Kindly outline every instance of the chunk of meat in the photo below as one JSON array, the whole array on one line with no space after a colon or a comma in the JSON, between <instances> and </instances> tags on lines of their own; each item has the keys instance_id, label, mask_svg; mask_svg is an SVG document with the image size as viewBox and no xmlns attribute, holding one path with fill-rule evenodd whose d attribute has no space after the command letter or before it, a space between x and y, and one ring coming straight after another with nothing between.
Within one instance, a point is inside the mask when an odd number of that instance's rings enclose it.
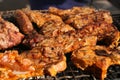
<instances>
[{"instance_id":1,"label":"chunk of meat","mask_svg":"<svg viewBox=\"0 0 120 80\"><path fill-rule=\"evenodd\" d=\"M66 58L62 51L61 52L60 48L55 46L56 47L50 46L47 45L47 44L43 44L45 45L41 47L36 47L31 50L27 52L22 53L21 55L33 61L36 68L35 67L37 73L39 70L39 69L43 71L43 74L48 74L52 76L56 76L56 74L65 70L67 66L66 63Z\"/></svg>"},{"instance_id":2,"label":"chunk of meat","mask_svg":"<svg viewBox=\"0 0 120 80\"><path fill-rule=\"evenodd\" d=\"M53 14L58 15L64 20L68 19L70 15L80 14L84 15L82 14L89 14L95 12L95 9L94 8L86 7L72 7L74 8L64 10L53 7L50 7L48 10L49 12Z\"/></svg>"},{"instance_id":3,"label":"chunk of meat","mask_svg":"<svg viewBox=\"0 0 120 80\"><path fill-rule=\"evenodd\" d=\"M45 37L58 37L56 36L61 35L65 33L65 32L74 31L74 30L75 29L70 26L62 22L58 22L54 21L51 20L51 21L46 22L43 26L40 31Z\"/></svg>"},{"instance_id":4,"label":"chunk of meat","mask_svg":"<svg viewBox=\"0 0 120 80\"><path fill-rule=\"evenodd\" d=\"M78 30L77 31L78 36L82 39L83 37L88 36L97 36L97 41L99 42L100 40L100 43L104 43L102 45L110 46L112 48L118 45L118 41L120 37L119 35L120 35L118 30L113 24L109 24L105 22L97 22L97 23L86 25L88 26L85 26L82 28Z\"/></svg>"},{"instance_id":5,"label":"chunk of meat","mask_svg":"<svg viewBox=\"0 0 120 80\"><path fill-rule=\"evenodd\" d=\"M26 58L24 58L17 53L19 52L14 50L12 51L5 51L4 53L0 53L0 70L1 74L0 75L0 79L8 80L8 79L12 80L15 79L16 80L16 79L29 77L33 75L32 73L35 71L35 68L32 64L34 63L32 61Z\"/></svg>"},{"instance_id":6,"label":"chunk of meat","mask_svg":"<svg viewBox=\"0 0 120 80\"><path fill-rule=\"evenodd\" d=\"M107 49L106 47L98 46L88 46L81 48L74 51L73 52L71 58L72 61L76 66L77 67L88 72L89 73L93 74L95 77L101 80L105 80L103 79L105 78L107 73L107 69L112 65L120 65L120 51L116 49L115 50Z\"/></svg>"},{"instance_id":7,"label":"chunk of meat","mask_svg":"<svg viewBox=\"0 0 120 80\"><path fill-rule=\"evenodd\" d=\"M38 27L40 27L45 23L45 19L43 15L44 14L39 11L27 10L29 9L23 9L23 12L28 16L31 21L32 22L36 23Z\"/></svg>"},{"instance_id":8,"label":"chunk of meat","mask_svg":"<svg viewBox=\"0 0 120 80\"><path fill-rule=\"evenodd\" d=\"M24 35L23 34L19 32L19 30L13 23L6 21L0 17L0 50L10 48L17 45L21 42L24 37Z\"/></svg>"},{"instance_id":9,"label":"chunk of meat","mask_svg":"<svg viewBox=\"0 0 120 80\"><path fill-rule=\"evenodd\" d=\"M20 30L25 34L28 34L32 32L33 30L33 26L27 15L21 10L16 10L15 13L15 17L19 26Z\"/></svg>"},{"instance_id":10,"label":"chunk of meat","mask_svg":"<svg viewBox=\"0 0 120 80\"><path fill-rule=\"evenodd\" d=\"M89 14L81 15L81 13L79 13L75 15L70 15L68 19L64 21L66 22L65 23L72 25L74 28L79 29L83 27L92 23L100 22L100 21L108 23L112 23L113 21L112 20L112 16L111 18L110 12L106 11L99 10L101 11L97 11L93 13Z\"/></svg>"}]
</instances>

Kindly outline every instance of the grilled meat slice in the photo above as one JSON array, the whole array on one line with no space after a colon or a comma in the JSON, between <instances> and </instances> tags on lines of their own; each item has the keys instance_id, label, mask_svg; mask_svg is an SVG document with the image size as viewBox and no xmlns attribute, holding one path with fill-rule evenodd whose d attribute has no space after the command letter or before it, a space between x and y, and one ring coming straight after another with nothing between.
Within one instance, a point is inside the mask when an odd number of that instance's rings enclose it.
<instances>
[{"instance_id":1,"label":"grilled meat slice","mask_svg":"<svg viewBox=\"0 0 120 80\"><path fill-rule=\"evenodd\" d=\"M16 10L15 13L15 17L20 29L24 34L28 34L32 32L33 30L33 26L27 15L21 10Z\"/></svg>"},{"instance_id":2,"label":"grilled meat slice","mask_svg":"<svg viewBox=\"0 0 120 80\"><path fill-rule=\"evenodd\" d=\"M64 10L53 7L50 7L48 10L49 12L53 14L58 15L64 20L68 19L69 17L69 16L77 14L82 14L80 15L89 14L95 12L95 9L94 8L86 7L74 7L70 9Z\"/></svg>"},{"instance_id":3,"label":"grilled meat slice","mask_svg":"<svg viewBox=\"0 0 120 80\"><path fill-rule=\"evenodd\" d=\"M65 23L69 24L74 27L74 28L79 29L83 27L92 23L94 23L102 21L108 23L112 23L113 21L112 22L112 17L110 16L110 12L106 11L105 11L99 10L101 11L97 11L93 13L89 14L81 15L81 13L76 14L74 15L70 15L68 19L64 21L66 22Z\"/></svg>"},{"instance_id":4,"label":"grilled meat slice","mask_svg":"<svg viewBox=\"0 0 120 80\"><path fill-rule=\"evenodd\" d=\"M65 70L67 66L66 63L66 58L62 51L60 47L57 46L59 45L53 44L52 43L54 42L50 41L52 42L51 44L51 45L46 43L46 44L41 45L41 47L36 47L29 51L30 52L25 52L21 54L23 56L33 61L36 68L35 67L37 73L40 69L41 71L42 69L43 75L45 74L48 74L52 76L54 76L58 73ZM49 41L50 40L45 40L45 42Z\"/></svg>"},{"instance_id":5,"label":"grilled meat slice","mask_svg":"<svg viewBox=\"0 0 120 80\"><path fill-rule=\"evenodd\" d=\"M18 28L13 24L10 22L6 21L0 17L0 50L10 48L17 45L21 42L24 37L24 35L20 33Z\"/></svg>"},{"instance_id":6,"label":"grilled meat slice","mask_svg":"<svg viewBox=\"0 0 120 80\"><path fill-rule=\"evenodd\" d=\"M85 26L82 28L78 30L77 29L77 33L80 39L81 37L81 39L84 38L86 36L97 36L97 41L99 42L103 44L101 45L110 46L112 48L116 46L117 46L119 38L120 38L118 29L112 24L109 24L105 22L97 22L97 23L86 25L88 26Z\"/></svg>"},{"instance_id":7,"label":"grilled meat slice","mask_svg":"<svg viewBox=\"0 0 120 80\"><path fill-rule=\"evenodd\" d=\"M77 67L88 72L89 73L93 74L95 77L101 80L105 80L103 79L105 78L107 73L107 69L112 65L120 65L120 53L119 55L120 51L116 49L113 50L109 49L108 49L104 47L100 46L87 46L82 48L81 48L74 51L73 52L71 58L71 59L76 66Z\"/></svg>"},{"instance_id":8,"label":"grilled meat slice","mask_svg":"<svg viewBox=\"0 0 120 80\"><path fill-rule=\"evenodd\" d=\"M62 22L58 22L54 21L51 20L51 21L46 22L43 26L40 31L45 37L58 37L56 36L61 35L65 33L65 32L74 31L74 30L75 29L70 26Z\"/></svg>"},{"instance_id":9,"label":"grilled meat slice","mask_svg":"<svg viewBox=\"0 0 120 80\"><path fill-rule=\"evenodd\" d=\"M32 22L36 23L38 28L42 27L43 24L49 21L63 22L61 18L58 16L48 13L41 13L40 11L26 10L26 9L22 11L28 16L31 21Z\"/></svg>"},{"instance_id":10,"label":"grilled meat slice","mask_svg":"<svg viewBox=\"0 0 120 80\"><path fill-rule=\"evenodd\" d=\"M44 14L39 11L27 10L29 9L23 9L23 12L28 16L31 21L32 22L36 23L38 27L40 27L45 23L45 19L43 15Z\"/></svg>"}]
</instances>

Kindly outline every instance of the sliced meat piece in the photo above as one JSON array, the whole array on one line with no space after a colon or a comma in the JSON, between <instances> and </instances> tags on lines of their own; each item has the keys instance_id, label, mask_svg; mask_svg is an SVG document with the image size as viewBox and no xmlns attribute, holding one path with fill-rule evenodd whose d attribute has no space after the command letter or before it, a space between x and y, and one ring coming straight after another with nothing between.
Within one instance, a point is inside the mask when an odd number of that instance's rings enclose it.
<instances>
[{"instance_id":1,"label":"sliced meat piece","mask_svg":"<svg viewBox=\"0 0 120 80\"><path fill-rule=\"evenodd\" d=\"M40 32L42 32L43 35L47 37L57 37L57 36L62 34L66 32L73 31L74 31L74 27L73 29L72 27L68 25L63 23L64 22L60 22L52 21L53 20L46 22L41 29Z\"/></svg>"},{"instance_id":2,"label":"sliced meat piece","mask_svg":"<svg viewBox=\"0 0 120 80\"><path fill-rule=\"evenodd\" d=\"M78 30L77 31L78 36L82 39L83 38L86 36L97 36L97 41L101 43L100 44L102 43L102 45L110 46L111 48L117 46L119 38L120 38L119 32L117 28L112 24L109 24L105 22L97 22L97 23L86 25L88 26L85 26L82 28Z\"/></svg>"},{"instance_id":3,"label":"sliced meat piece","mask_svg":"<svg viewBox=\"0 0 120 80\"><path fill-rule=\"evenodd\" d=\"M95 9L94 8L86 7L72 7L74 8L64 10L53 7L50 7L48 10L49 12L53 14L58 15L61 17L62 17L63 21L64 20L68 19L70 15L80 14L84 15L82 14L89 14L95 12Z\"/></svg>"},{"instance_id":4,"label":"sliced meat piece","mask_svg":"<svg viewBox=\"0 0 120 80\"><path fill-rule=\"evenodd\" d=\"M10 48L17 45L21 42L24 37L24 35L19 32L19 30L13 23L6 21L0 17L0 50Z\"/></svg>"},{"instance_id":5,"label":"sliced meat piece","mask_svg":"<svg viewBox=\"0 0 120 80\"><path fill-rule=\"evenodd\" d=\"M39 11L32 10L24 9L23 8L23 12L28 16L31 21L32 22L36 23L38 27L41 27L45 22L46 21L43 15L44 14Z\"/></svg>"},{"instance_id":6,"label":"sliced meat piece","mask_svg":"<svg viewBox=\"0 0 120 80\"><path fill-rule=\"evenodd\" d=\"M74 28L79 29L83 27L92 23L94 23L102 21L108 23L112 23L113 21L112 20L112 16L111 18L110 12L106 11L105 11L99 10L101 11L97 11L93 13L89 14L81 15L81 13L76 14L74 15L70 15L68 19L64 21L66 22L65 23L69 24L74 27Z\"/></svg>"},{"instance_id":7,"label":"sliced meat piece","mask_svg":"<svg viewBox=\"0 0 120 80\"><path fill-rule=\"evenodd\" d=\"M97 78L101 80L105 80L104 79L107 75L107 69L112 65L116 65L114 64L119 65L120 63L120 51L116 49L115 50L107 49L106 47L98 46L88 46L81 48L74 51L73 52L71 58L72 61L76 66L77 67L88 72L88 73L92 74Z\"/></svg>"},{"instance_id":8,"label":"sliced meat piece","mask_svg":"<svg viewBox=\"0 0 120 80\"><path fill-rule=\"evenodd\" d=\"M20 78L25 78L29 77L33 75L32 73L35 71L35 67L33 66L33 62L30 60L19 55L18 53L19 52L14 50L12 51L5 51L4 53L0 53L0 73L1 71L0 79L8 80L9 79L16 80Z\"/></svg>"},{"instance_id":9,"label":"sliced meat piece","mask_svg":"<svg viewBox=\"0 0 120 80\"><path fill-rule=\"evenodd\" d=\"M52 46L53 45L55 45L51 43L51 47L50 45L46 44L45 44L40 47L36 47L31 50L27 52L25 52L20 55L25 56L27 56L25 57L33 61L36 68L36 72L39 72L37 71L42 70L44 74L48 74L52 76L56 76L56 74L65 70L67 66L66 63L66 58L62 51L61 50L58 46ZM46 39L45 41L47 41Z\"/></svg>"},{"instance_id":10,"label":"sliced meat piece","mask_svg":"<svg viewBox=\"0 0 120 80\"><path fill-rule=\"evenodd\" d=\"M15 13L15 17L19 26L20 30L25 34L28 34L32 32L33 30L33 26L27 15L21 10L16 10Z\"/></svg>"}]
</instances>

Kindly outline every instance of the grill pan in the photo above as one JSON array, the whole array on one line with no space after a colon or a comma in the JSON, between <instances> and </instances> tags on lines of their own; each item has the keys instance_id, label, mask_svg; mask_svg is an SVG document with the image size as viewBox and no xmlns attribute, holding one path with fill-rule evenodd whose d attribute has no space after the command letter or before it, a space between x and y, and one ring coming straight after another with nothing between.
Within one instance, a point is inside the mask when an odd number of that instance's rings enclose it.
<instances>
[{"instance_id":1,"label":"grill pan","mask_svg":"<svg viewBox=\"0 0 120 80\"><path fill-rule=\"evenodd\" d=\"M96 79L93 75L79 69L74 66L70 58L71 54L66 54L67 60L67 69L64 71L60 73L58 73L55 77L47 76L49 75L41 76L32 76L28 78L22 78L18 80L98 80L100 79ZM120 75L119 77L120 73L120 65L113 65L109 67L107 73L107 78L106 76L105 80L120 80ZM9 21L15 24L16 24L14 17L14 10L10 11L4 11L0 12L0 14L4 19ZM120 29L120 14L114 14L116 15L112 15L114 23L113 21L113 23L118 29L119 31ZM47 12L47 10L40 10L40 12Z\"/></svg>"}]
</instances>

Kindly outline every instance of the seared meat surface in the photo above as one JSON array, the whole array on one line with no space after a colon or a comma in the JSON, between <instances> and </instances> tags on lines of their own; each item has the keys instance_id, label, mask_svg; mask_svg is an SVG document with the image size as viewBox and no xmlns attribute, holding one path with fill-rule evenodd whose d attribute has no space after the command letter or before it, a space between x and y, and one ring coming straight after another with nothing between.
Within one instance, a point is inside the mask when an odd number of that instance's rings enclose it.
<instances>
[{"instance_id":1,"label":"seared meat surface","mask_svg":"<svg viewBox=\"0 0 120 80\"><path fill-rule=\"evenodd\" d=\"M107 69L112 65L116 65L114 64L119 65L120 65L120 51L116 49L112 50L107 49L106 47L100 46L87 46L80 49L76 49L78 50L73 51L71 58L74 64L79 68L83 70L85 70L90 73L94 74L95 76L101 80L105 80L104 79L107 75L106 76L107 72Z\"/></svg>"},{"instance_id":2,"label":"seared meat surface","mask_svg":"<svg viewBox=\"0 0 120 80\"><path fill-rule=\"evenodd\" d=\"M19 30L13 23L6 21L1 17L0 18L0 50L1 50L5 49L10 48L17 45L21 42L24 37L24 35L23 34L19 32Z\"/></svg>"},{"instance_id":3,"label":"seared meat surface","mask_svg":"<svg viewBox=\"0 0 120 80\"><path fill-rule=\"evenodd\" d=\"M103 22L99 22L97 23L96 23L85 26L81 29L77 30L78 35L81 39L85 37L86 36L97 36L97 41L104 41L102 43L107 46L113 47L117 46L117 45L119 38L120 38L118 29L112 24L110 24Z\"/></svg>"},{"instance_id":4,"label":"seared meat surface","mask_svg":"<svg viewBox=\"0 0 120 80\"><path fill-rule=\"evenodd\" d=\"M70 9L64 10L53 7L50 7L48 10L49 12L53 14L58 15L64 20L68 19L70 17L68 16L79 14L83 15L88 14L90 14L96 11L95 10L94 8L86 7L74 7Z\"/></svg>"}]
</instances>

